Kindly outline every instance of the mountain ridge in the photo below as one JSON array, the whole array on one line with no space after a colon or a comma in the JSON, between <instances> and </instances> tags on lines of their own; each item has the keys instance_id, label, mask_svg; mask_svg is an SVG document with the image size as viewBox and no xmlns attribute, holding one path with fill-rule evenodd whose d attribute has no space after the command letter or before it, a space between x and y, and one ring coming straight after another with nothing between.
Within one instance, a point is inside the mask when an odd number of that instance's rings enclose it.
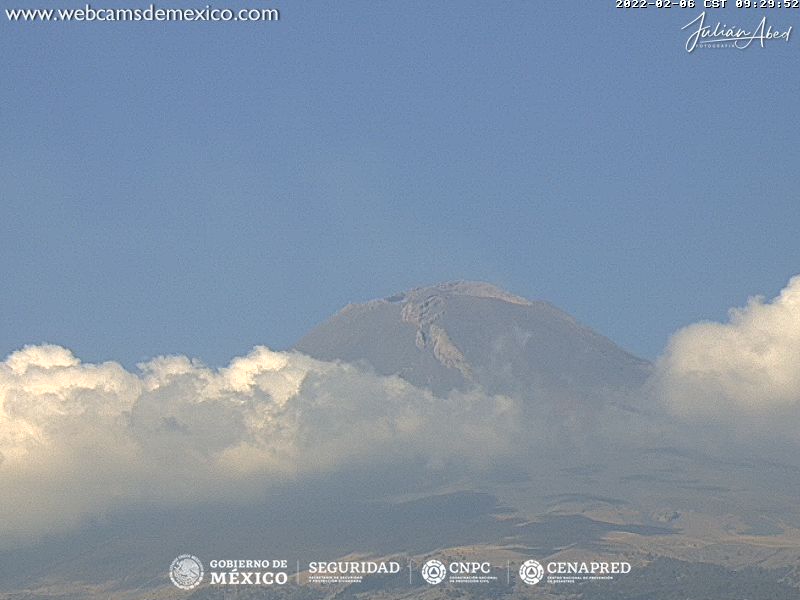
<instances>
[{"instance_id":1,"label":"mountain ridge","mask_svg":"<svg viewBox=\"0 0 800 600\"><path fill-rule=\"evenodd\" d=\"M440 394L477 385L496 393L529 393L536 387L563 390L563 383L576 383L575 395L591 395L591 387L598 392L636 388L644 382L651 367L650 363L620 348L609 339L594 331L548 302L528 300L485 282L458 280L413 289L363 303L351 303L311 331L298 342L295 349L316 358L366 364L382 375L398 375L418 386L428 388Z\"/></svg>"}]
</instances>

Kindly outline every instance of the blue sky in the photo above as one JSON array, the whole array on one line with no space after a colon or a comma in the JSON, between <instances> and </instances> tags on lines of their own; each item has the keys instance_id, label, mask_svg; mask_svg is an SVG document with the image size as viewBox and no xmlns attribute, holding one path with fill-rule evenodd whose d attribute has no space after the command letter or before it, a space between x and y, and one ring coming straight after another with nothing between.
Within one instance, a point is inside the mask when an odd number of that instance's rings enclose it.
<instances>
[{"instance_id":1,"label":"blue sky","mask_svg":"<svg viewBox=\"0 0 800 600\"><path fill-rule=\"evenodd\" d=\"M343 305L423 284L462 278L490 281L525 297L547 299L635 353L653 359L676 328L701 319L720 319L752 294L775 295L800 268L799 134L800 39L746 50L710 49L686 54L682 27L700 11L616 10L611 2L338 2L275 0L283 19L274 24L130 23L13 24L3 20L0 29L0 354L43 340L64 345L86 360L118 360L128 365L158 354L184 353L217 365L257 344L284 349ZM753 26L762 11L716 10L710 17ZM772 10L768 18L778 26L800 25L800 11ZM2 0L3 7L79 4ZM102 6L139 6L110 0Z\"/></svg>"}]
</instances>

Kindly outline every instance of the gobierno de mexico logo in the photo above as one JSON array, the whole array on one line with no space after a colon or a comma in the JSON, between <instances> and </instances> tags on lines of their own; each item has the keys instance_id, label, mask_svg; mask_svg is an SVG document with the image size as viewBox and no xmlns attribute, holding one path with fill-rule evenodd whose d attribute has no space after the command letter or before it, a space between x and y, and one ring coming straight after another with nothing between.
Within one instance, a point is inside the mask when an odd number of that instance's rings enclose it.
<instances>
[{"instance_id":1,"label":"gobierno de mexico logo","mask_svg":"<svg viewBox=\"0 0 800 600\"><path fill-rule=\"evenodd\" d=\"M175 586L184 590L190 590L196 587L202 582L204 575L204 571L202 563L196 556L189 554L182 554L172 561L169 572L170 579Z\"/></svg>"}]
</instances>

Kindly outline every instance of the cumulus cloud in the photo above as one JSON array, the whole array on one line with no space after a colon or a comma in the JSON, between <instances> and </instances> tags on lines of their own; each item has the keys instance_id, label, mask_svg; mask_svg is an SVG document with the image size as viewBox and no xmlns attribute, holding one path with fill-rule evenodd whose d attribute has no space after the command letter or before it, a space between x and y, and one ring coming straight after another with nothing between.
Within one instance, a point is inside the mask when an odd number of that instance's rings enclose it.
<instances>
[{"instance_id":1,"label":"cumulus cloud","mask_svg":"<svg viewBox=\"0 0 800 600\"><path fill-rule=\"evenodd\" d=\"M747 427L763 425L779 429L790 426L795 431L800 403L800 276L795 276L775 299L768 302L760 297L751 298L745 307L731 310L728 323L703 322L686 327L673 335L666 351L657 366L657 386L672 411L682 416L726 422L735 421Z\"/></svg>"},{"instance_id":2,"label":"cumulus cloud","mask_svg":"<svg viewBox=\"0 0 800 600\"><path fill-rule=\"evenodd\" d=\"M114 362L87 365L62 346L27 346L0 362L0 544L11 544L71 527L114 510L138 505L187 506L198 503L259 501L274 487L360 469L384 474L398 464L420 476L456 473L455 463L474 473L503 463L516 471L552 458L557 464L582 454L595 460L601 450L621 454L623 446L640 447L659 436L683 437L689 428L660 413L648 414L609 407L595 410L586 405L566 413L558 399L532 393L520 398L488 394L478 389L440 397L396 377L383 377L351 364L319 361L295 352L274 352L262 346L216 370L183 356L158 357L131 371ZM705 433L708 420L745 428L764 424L769 432L783 430L795 441L800 407L800 277L794 278L775 300L751 299L745 308L733 310L728 323L698 323L675 333L650 382L672 414L696 421ZM680 442L660 439L662 446Z\"/></svg>"},{"instance_id":3,"label":"cumulus cloud","mask_svg":"<svg viewBox=\"0 0 800 600\"><path fill-rule=\"evenodd\" d=\"M453 459L479 466L520 447L520 404L506 397L457 392L441 399L396 377L380 377L352 365L318 361L297 353L279 353L260 346L221 369L212 369L185 357L160 357L138 366L139 372L130 372L117 363L84 364L62 346L29 346L10 355L0 366L0 540L21 539L69 527L112 508L143 502L176 505L212 500L246 500L264 492L270 485L347 467L418 461L422 469L435 469Z\"/></svg>"}]
</instances>

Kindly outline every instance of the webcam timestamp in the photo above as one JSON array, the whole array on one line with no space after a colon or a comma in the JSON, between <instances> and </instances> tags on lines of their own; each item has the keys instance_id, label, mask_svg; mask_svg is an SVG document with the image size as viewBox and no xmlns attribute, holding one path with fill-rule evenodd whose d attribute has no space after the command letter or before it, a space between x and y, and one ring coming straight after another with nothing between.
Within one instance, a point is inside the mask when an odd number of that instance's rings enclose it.
<instances>
[{"instance_id":1,"label":"webcam timestamp","mask_svg":"<svg viewBox=\"0 0 800 600\"><path fill-rule=\"evenodd\" d=\"M695 8L698 4L698 0L616 0L616 8L630 9L631 8L657 8L661 9L678 8ZM704 0L699 0L701 5Z\"/></svg>"},{"instance_id":2,"label":"webcam timestamp","mask_svg":"<svg viewBox=\"0 0 800 600\"><path fill-rule=\"evenodd\" d=\"M735 6L738 8L759 8L763 9L780 8L789 8L800 9L800 0L735 0Z\"/></svg>"},{"instance_id":3,"label":"webcam timestamp","mask_svg":"<svg viewBox=\"0 0 800 600\"><path fill-rule=\"evenodd\" d=\"M667 9L672 8L686 8L690 9L698 7L719 9L734 6L738 8L783 9L788 8L800 9L800 0L615 0L616 8L628 9L651 8Z\"/></svg>"}]
</instances>

